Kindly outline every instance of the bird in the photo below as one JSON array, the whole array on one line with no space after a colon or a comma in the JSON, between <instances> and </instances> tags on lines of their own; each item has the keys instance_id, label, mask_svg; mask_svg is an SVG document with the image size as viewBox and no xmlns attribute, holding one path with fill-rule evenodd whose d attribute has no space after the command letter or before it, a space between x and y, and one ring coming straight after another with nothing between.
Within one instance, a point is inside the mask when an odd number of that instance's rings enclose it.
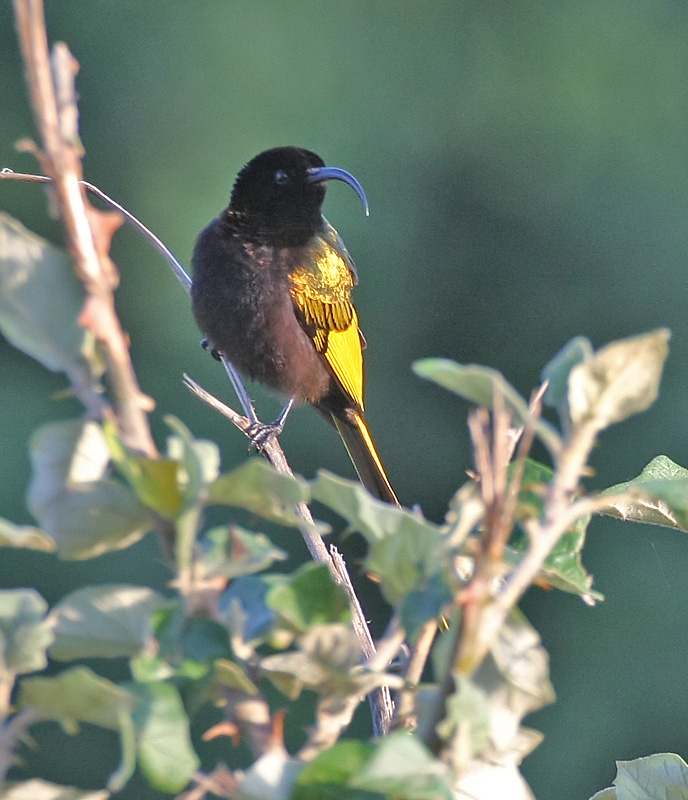
<instances>
[{"instance_id":1,"label":"bird","mask_svg":"<svg viewBox=\"0 0 688 800\"><path fill-rule=\"evenodd\" d=\"M376 498L397 506L399 502L380 459L364 415L364 378L363 351L366 346L351 293L358 280L355 265L337 231L321 213L328 180L344 181L356 191L368 211L366 195L354 176L341 168L327 166L315 152L292 146L274 148L260 153L238 172L228 206L200 232L193 249L192 308L198 326L214 353L224 355L240 372L287 398L312 405L339 433L363 485Z\"/></svg>"}]
</instances>

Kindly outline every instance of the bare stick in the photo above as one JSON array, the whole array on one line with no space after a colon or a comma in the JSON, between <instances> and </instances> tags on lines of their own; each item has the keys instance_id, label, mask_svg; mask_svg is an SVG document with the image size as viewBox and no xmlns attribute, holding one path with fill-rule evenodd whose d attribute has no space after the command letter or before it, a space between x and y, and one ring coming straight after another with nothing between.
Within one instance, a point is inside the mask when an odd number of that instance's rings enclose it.
<instances>
[{"instance_id":1,"label":"bare stick","mask_svg":"<svg viewBox=\"0 0 688 800\"><path fill-rule=\"evenodd\" d=\"M298 503L296 510L306 524L299 529L313 559L327 565L335 581L344 587L348 595L352 614L352 623L365 657L370 658L375 652L375 646L358 599L343 560L336 548L331 548L331 553L316 529L312 515L306 503ZM183 382L196 396L228 419L240 430L248 436L255 423L247 417L241 415L208 392L185 373ZM381 687L371 697L371 708L375 735L381 735L387 731L392 717L393 707L388 687ZM294 475L276 437L270 437L262 448L266 456L276 469L284 474Z\"/></svg>"},{"instance_id":2,"label":"bare stick","mask_svg":"<svg viewBox=\"0 0 688 800\"><path fill-rule=\"evenodd\" d=\"M81 319L82 323L91 328L102 345L107 358L117 413L123 439L129 446L150 456L155 456L157 452L148 424L146 413L152 403L140 390L129 355L125 336L115 312L113 294L117 279L116 270L106 254L115 227L113 220L87 206L79 183L81 176L81 153L76 126L78 115L74 82L77 64L64 44L56 46L52 67L49 55L42 0L15 0L14 4L19 38L23 54L28 85L35 117L43 144L43 152L39 155L46 171L53 180L67 235L68 247L74 256L78 273L86 288L87 298ZM60 89L60 107L56 99L55 83Z\"/></svg>"}]
</instances>

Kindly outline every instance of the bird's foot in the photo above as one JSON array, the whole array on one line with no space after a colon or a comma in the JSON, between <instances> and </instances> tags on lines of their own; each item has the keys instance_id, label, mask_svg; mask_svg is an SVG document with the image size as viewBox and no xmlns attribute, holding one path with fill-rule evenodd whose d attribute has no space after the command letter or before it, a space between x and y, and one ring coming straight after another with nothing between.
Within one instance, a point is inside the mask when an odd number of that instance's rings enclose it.
<instances>
[{"instance_id":1,"label":"bird's foot","mask_svg":"<svg viewBox=\"0 0 688 800\"><path fill-rule=\"evenodd\" d=\"M207 338L203 338L201 342L201 346L204 350L209 351L213 358L217 361L221 361L221 355L219 351L211 347L209 342Z\"/></svg>"},{"instance_id":2,"label":"bird's foot","mask_svg":"<svg viewBox=\"0 0 688 800\"><path fill-rule=\"evenodd\" d=\"M245 431L249 439L249 452L255 448L258 452L262 452L270 439L274 437L278 438L281 434L284 427L284 420L279 418L274 423L268 423L256 422Z\"/></svg>"},{"instance_id":3,"label":"bird's foot","mask_svg":"<svg viewBox=\"0 0 688 800\"><path fill-rule=\"evenodd\" d=\"M263 450L269 439L273 437L278 438L282 432L287 418L294 404L294 400L290 399L284 407L274 422L266 424L259 422L254 423L247 431L250 441L249 452L254 447L259 451Z\"/></svg>"}]
</instances>

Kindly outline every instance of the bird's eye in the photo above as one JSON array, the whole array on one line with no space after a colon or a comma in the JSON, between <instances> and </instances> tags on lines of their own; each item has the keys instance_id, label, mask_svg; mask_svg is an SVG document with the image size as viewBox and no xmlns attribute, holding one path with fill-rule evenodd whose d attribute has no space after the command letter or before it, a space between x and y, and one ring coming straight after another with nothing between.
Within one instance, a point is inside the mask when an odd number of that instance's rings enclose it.
<instances>
[{"instance_id":1,"label":"bird's eye","mask_svg":"<svg viewBox=\"0 0 688 800\"><path fill-rule=\"evenodd\" d=\"M283 170L279 170L275 172L274 178L275 182L279 185L283 185L289 182L289 175Z\"/></svg>"}]
</instances>

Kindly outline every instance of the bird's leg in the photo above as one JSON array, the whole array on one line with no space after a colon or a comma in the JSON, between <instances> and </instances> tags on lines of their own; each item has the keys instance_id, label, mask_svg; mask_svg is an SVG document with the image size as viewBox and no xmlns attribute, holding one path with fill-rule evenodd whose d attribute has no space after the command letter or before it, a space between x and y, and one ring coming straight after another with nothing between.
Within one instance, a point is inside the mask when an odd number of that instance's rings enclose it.
<instances>
[{"instance_id":1,"label":"bird's leg","mask_svg":"<svg viewBox=\"0 0 688 800\"><path fill-rule=\"evenodd\" d=\"M201 342L201 346L204 350L209 351L214 359L223 364L237 396L242 406L245 416L249 419L252 424L257 425L261 424L256 414L252 401L240 376L235 368L222 352L212 347L207 338L203 338Z\"/></svg>"},{"instance_id":2,"label":"bird's leg","mask_svg":"<svg viewBox=\"0 0 688 800\"><path fill-rule=\"evenodd\" d=\"M294 403L294 399L292 397L284 407L273 423L263 423L256 421L247 432L250 442L249 450L254 447L258 450L261 450L267 441L272 437L278 437L282 432L287 417Z\"/></svg>"},{"instance_id":3,"label":"bird's leg","mask_svg":"<svg viewBox=\"0 0 688 800\"><path fill-rule=\"evenodd\" d=\"M213 358L218 361L221 361L221 355L219 351L211 347L208 339L204 337L201 341L201 346L204 350L209 351Z\"/></svg>"},{"instance_id":4,"label":"bird's leg","mask_svg":"<svg viewBox=\"0 0 688 800\"><path fill-rule=\"evenodd\" d=\"M281 434L287 417L294 403L293 398L288 402L273 423L263 423L258 419L252 402L241 379L236 370L221 352L210 346L209 339L205 338L201 341L201 345L204 350L209 350L213 358L223 363L246 415L252 423L246 432L250 441L249 450L254 447L258 450L262 449L266 442L272 437L277 437Z\"/></svg>"}]
</instances>

